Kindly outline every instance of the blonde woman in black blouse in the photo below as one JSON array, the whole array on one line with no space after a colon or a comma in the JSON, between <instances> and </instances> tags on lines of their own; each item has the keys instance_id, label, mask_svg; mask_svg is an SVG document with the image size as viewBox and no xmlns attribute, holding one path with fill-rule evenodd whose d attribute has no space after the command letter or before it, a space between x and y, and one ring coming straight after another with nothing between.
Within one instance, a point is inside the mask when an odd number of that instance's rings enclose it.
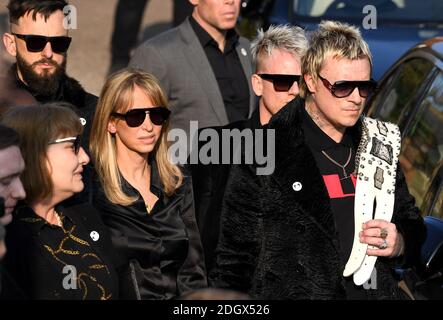
<instances>
[{"instance_id":1,"label":"blonde woman in black blouse","mask_svg":"<svg viewBox=\"0 0 443 320\"><path fill-rule=\"evenodd\" d=\"M34 299L96 299L105 300L118 298L118 288L117 277L113 267L112 245L107 234L107 230L94 208L87 204L66 207L61 203L84 189L82 177L83 167L89 162L89 158L79 143L83 128L79 118L67 104L59 103L33 107L18 107L11 110L3 117L2 122L16 130L20 137L20 147L26 166L21 178L26 192L25 202L17 206L13 221L7 228L6 242L8 250L4 262L5 271L11 277L5 280L2 296L7 299L23 298Z\"/></svg>"},{"instance_id":2,"label":"blonde woman in black blouse","mask_svg":"<svg viewBox=\"0 0 443 320\"><path fill-rule=\"evenodd\" d=\"M164 92L154 77L144 72L136 70L124 70L110 77L105 84L100 96L91 132L90 148L95 168L99 177L94 198L94 203L102 214L103 220L110 230L112 239L117 252L121 254L126 262L126 268L122 269L120 285L120 296L125 299L170 299L207 286L202 248L196 223L191 179L176 165L171 162L168 156L168 122L169 112Z\"/></svg>"}]
</instances>

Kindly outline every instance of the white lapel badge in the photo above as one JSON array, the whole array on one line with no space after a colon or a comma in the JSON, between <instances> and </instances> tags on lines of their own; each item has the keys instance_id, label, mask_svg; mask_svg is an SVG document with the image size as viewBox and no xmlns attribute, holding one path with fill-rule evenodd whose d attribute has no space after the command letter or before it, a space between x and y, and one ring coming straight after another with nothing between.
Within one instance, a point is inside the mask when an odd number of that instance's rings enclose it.
<instances>
[{"instance_id":1,"label":"white lapel badge","mask_svg":"<svg viewBox=\"0 0 443 320\"><path fill-rule=\"evenodd\" d=\"M298 182L294 182L292 186L294 191L296 191L297 192L302 190L302 183L301 183L297 181Z\"/></svg>"},{"instance_id":2,"label":"white lapel badge","mask_svg":"<svg viewBox=\"0 0 443 320\"><path fill-rule=\"evenodd\" d=\"M92 231L90 234L91 239L95 242L99 240L99 236L100 237L98 232L96 231Z\"/></svg>"}]
</instances>

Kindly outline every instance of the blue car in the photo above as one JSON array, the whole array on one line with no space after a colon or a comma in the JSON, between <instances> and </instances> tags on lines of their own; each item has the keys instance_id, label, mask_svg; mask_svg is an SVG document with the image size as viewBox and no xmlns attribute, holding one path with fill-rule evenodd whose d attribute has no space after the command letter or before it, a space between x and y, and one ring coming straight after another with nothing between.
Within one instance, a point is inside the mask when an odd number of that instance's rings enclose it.
<instances>
[{"instance_id":1,"label":"blue car","mask_svg":"<svg viewBox=\"0 0 443 320\"><path fill-rule=\"evenodd\" d=\"M247 18L251 21L255 21L255 27L262 25L266 27L270 24L283 24L288 23L298 25L309 31L315 29L321 20L337 20L353 24L359 27L372 52L374 64L373 78L378 81L389 67L411 47L427 39L443 35L443 1L439 0L317 0L249 0L242 3L242 16Z\"/></svg>"},{"instance_id":2,"label":"blue car","mask_svg":"<svg viewBox=\"0 0 443 320\"><path fill-rule=\"evenodd\" d=\"M404 172L410 193L415 197L417 206L424 217L427 228L427 238L421 250L421 260L415 269L398 270L411 295L416 299L443 299L443 37L432 38L425 41L420 39L442 34L443 29L438 24L438 18L443 23L443 1L439 0L390 1L372 0L373 5L380 5L378 26L378 30L362 30L374 56L375 78L379 80L377 91L368 99L365 112L368 116L397 124L402 132L402 146L399 162ZM354 11L342 5L351 1L278 0L274 1L258 1L262 6L256 6L248 17L251 21L259 21L263 25L296 22L311 30L321 19L337 19L356 24L361 17L361 11ZM381 2L394 2L399 12L394 20L394 11L381 11ZM416 13L407 18L399 8L405 9L404 13L414 9ZM414 20L411 16L429 19L427 22ZM358 0L351 0L355 5L362 2ZM248 4L251 8L253 4L252 0Z\"/></svg>"},{"instance_id":3,"label":"blue car","mask_svg":"<svg viewBox=\"0 0 443 320\"><path fill-rule=\"evenodd\" d=\"M377 92L368 99L365 112L372 117L398 124L402 134L402 146L399 162L403 169L409 190L416 199L416 203L424 217L427 228L427 239L422 248L421 264L416 271L407 270L404 274L404 279L408 282L416 298L422 299L426 298L443 299L443 157L443 37L428 40L413 47L400 58L385 74L380 81Z\"/></svg>"}]
</instances>

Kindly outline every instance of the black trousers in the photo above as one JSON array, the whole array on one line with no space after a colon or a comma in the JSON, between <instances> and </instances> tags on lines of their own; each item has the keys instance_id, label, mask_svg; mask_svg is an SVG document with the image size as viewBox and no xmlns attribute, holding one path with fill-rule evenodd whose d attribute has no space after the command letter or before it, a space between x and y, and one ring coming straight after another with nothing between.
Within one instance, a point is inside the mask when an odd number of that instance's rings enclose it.
<instances>
[{"instance_id":1,"label":"black trousers","mask_svg":"<svg viewBox=\"0 0 443 320\"><path fill-rule=\"evenodd\" d=\"M113 68L116 70L126 67L130 58L130 53L137 43L138 35L139 30L143 16L144 10L148 0L119 0L116 8L114 20L114 29L112 37L111 49L112 59L111 63Z\"/></svg>"},{"instance_id":2,"label":"black trousers","mask_svg":"<svg viewBox=\"0 0 443 320\"><path fill-rule=\"evenodd\" d=\"M129 62L132 49L137 45L138 35L146 5L149 0L119 0L115 11L114 22L114 27L111 45L111 53L112 57L111 64L110 73L126 67ZM176 26L183 22L186 17L192 13L193 7L188 0L174 0L173 26Z\"/></svg>"}]
</instances>

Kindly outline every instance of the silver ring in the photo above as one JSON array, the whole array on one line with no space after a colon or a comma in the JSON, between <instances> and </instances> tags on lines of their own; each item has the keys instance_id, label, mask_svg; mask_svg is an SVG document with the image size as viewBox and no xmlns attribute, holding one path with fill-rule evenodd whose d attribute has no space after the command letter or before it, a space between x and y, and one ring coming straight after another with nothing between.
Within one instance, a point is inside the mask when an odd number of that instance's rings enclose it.
<instances>
[{"instance_id":1,"label":"silver ring","mask_svg":"<svg viewBox=\"0 0 443 320\"><path fill-rule=\"evenodd\" d=\"M382 243L379 245L379 249L386 249L388 247L388 243L386 239L383 239Z\"/></svg>"}]
</instances>

